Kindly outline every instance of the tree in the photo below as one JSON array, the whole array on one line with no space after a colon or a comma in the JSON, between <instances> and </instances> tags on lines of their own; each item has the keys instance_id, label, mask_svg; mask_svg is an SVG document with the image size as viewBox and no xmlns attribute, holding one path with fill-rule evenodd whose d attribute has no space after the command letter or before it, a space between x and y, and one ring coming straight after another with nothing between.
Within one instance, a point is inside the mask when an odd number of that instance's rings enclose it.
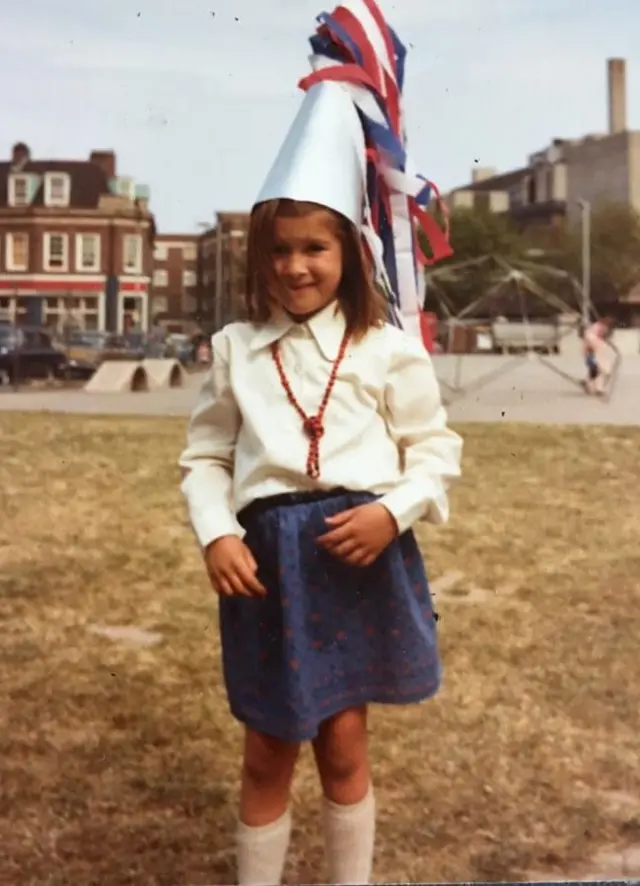
<instances>
[{"instance_id":1,"label":"tree","mask_svg":"<svg viewBox=\"0 0 640 886\"><path fill-rule=\"evenodd\" d=\"M524 250L524 241L506 214L497 214L484 209L455 209L451 215L451 244L455 254L452 261L459 262L491 255L498 255L506 259L521 256Z\"/></svg>"},{"instance_id":2,"label":"tree","mask_svg":"<svg viewBox=\"0 0 640 886\"><path fill-rule=\"evenodd\" d=\"M484 263L470 269L469 273L459 274L449 280L446 270L447 266L478 260L490 256L497 256L508 261L521 257L525 254L527 244L506 214L498 214L482 208L459 208L452 211L450 218L450 240L454 253L452 257L436 265L439 293L456 313L491 287L495 271L490 264ZM439 299L427 284L425 307L430 310L438 310ZM437 220L442 225L442 217ZM423 247L428 255L428 248Z\"/></svg>"},{"instance_id":3,"label":"tree","mask_svg":"<svg viewBox=\"0 0 640 886\"><path fill-rule=\"evenodd\" d=\"M457 263L490 255L498 255L506 258L524 254L525 242L507 215L494 213L487 209L477 208L456 208L450 214L450 241L455 255L446 262ZM421 244L426 254L429 255L429 247L424 234L420 232ZM441 213L434 209L433 213L439 225L444 225Z\"/></svg>"},{"instance_id":4,"label":"tree","mask_svg":"<svg viewBox=\"0 0 640 886\"><path fill-rule=\"evenodd\" d=\"M580 223L571 228L565 225L532 227L520 233L507 216L476 209L455 209L451 215L451 242L455 256L436 265L430 297L428 282L426 308L435 310L439 299L434 287L437 279L439 295L443 295L456 313L489 288L496 278L489 262L477 267L469 266L469 272L448 276L446 267L474 261L490 254L517 264L519 259L551 266L566 271L580 282L582 278L582 235ZM594 208L591 219L591 296L597 311L601 314L611 310L640 280L640 214L628 205L613 203ZM550 278L545 285L575 308L579 305L574 283Z\"/></svg>"},{"instance_id":5,"label":"tree","mask_svg":"<svg viewBox=\"0 0 640 886\"><path fill-rule=\"evenodd\" d=\"M611 203L593 210L591 220L591 293L594 304L601 313L628 293L640 279L640 214L629 205L618 203ZM578 225L570 231L567 251L563 258L563 265L580 279L582 271L582 228Z\"/></svg>"}]
</instances>

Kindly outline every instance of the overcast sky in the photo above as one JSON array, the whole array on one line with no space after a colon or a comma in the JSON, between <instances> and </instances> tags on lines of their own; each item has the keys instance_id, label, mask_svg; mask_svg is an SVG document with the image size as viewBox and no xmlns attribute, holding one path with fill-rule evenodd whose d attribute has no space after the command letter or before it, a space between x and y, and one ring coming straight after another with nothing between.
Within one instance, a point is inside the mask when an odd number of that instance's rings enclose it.
<instances>
[{"instance_id":1,"label":"overcast sky","mask_svg":"<svg viewBox=\"0 0 640 886\"><path fill-rule=\"evenodd\" d=\"M318 13L334 7L319 0L23 0L0 3L0 117L6 157L13 141L26 140L36 158L84 158L93 149L115 149L119 172L151 186L151 204L162 232L196 231L198 223L212 220L216 210L248 210L301 100L296 81L308 71L308 41ZM385 14L409 49L406 110L412 154L420 170L446 190L467 181L474 162L504 171L523 165L528 154L545 146L554 137L570 137L607 128L605 62L608 55L628 58L629 127L640 129L640 0L380 0Z\"/></svg>"}]
</instances>

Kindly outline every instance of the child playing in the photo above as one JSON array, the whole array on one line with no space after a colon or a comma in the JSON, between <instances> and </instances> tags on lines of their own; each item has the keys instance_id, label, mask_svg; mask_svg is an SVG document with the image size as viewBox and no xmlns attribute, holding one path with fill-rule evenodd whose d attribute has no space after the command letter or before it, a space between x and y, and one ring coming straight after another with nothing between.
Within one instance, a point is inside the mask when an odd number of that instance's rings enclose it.
<instances>
[{"instance_id":1,"label":"child playing","mask_svg":"<svg viewBox=\"0 0 640 886\"><path fill-rule=\"evenodd\" d=\"M447 425L430 357L419 339L387 323L389 304L374 284L371 258L363 243L364 192L357 152L359 119L343 86L322 82L311 88L251 216L248 244L248 322L231 323L212 337L213 364L188 427L188 444L180 460L190 517L219 603L224 676L231 712L245 727L237 848L238 884L280 884L291 832L290 787L301 742L311 741L322 787L325 845L331 883L369 883L373 860L375 812L367 745L367 706L372 703L409 704L429 698L438 690L441 674L433 609L423 563L411 526L423 518L439 524L448 519L447 487L460 473L461 440Z\"/></svg>"},{"instance_id":2,"label":"child playing","mask_svg":"<svg viewBox=\"0 0 640 886\"><path fill-rule=\"evenodd\" d=\"M605 386L610 376L610 368L602 353L604 344L611 338L615 324L612 318L606 317L596 321L583 332L583 342L585 361L587 372L587 379L585 383L585 389L590 394L603 395Z\"/></svg>"}]
</instances>

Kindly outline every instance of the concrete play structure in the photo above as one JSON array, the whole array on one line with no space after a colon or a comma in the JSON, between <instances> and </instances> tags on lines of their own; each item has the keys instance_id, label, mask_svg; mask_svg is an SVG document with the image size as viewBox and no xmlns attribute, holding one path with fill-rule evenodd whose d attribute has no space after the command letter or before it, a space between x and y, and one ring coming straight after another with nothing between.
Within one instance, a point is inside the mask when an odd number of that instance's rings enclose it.
<instances>
[{"instance_id":1,"label":"concrete play structure","mask_svg":"<svg viewBox=\"0 0 640 886\"><path fill-rule=\"evenodd\" d=\"M170 388L180 388L184 386L185 380L185 372L178 360L172 359L148 358L143 360L142 365L147 373L150 383L152 389L158 390L162 390Z\"/></svg>"},{"instance_id":2,"label":"concrete play structure","mask_svg":"<svg viewBox=\"0 0 640 886\"><path fill-rule=\"evenodd\" d=\"M103 362L85 386L84 390L89 393L120 393L131 392L138 393L179 388L184 387L185 373L178 360L149 358L142 361L112 360Z\"/></svg>"}]
</instances>

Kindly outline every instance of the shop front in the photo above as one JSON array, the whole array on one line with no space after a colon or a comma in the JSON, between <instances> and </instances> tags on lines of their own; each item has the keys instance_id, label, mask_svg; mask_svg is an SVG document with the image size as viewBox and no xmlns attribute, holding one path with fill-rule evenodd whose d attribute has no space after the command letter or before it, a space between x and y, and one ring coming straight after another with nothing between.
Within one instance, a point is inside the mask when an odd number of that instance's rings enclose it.
<instances>
[{"instance_id":1,"label":"shop front","mask_svg":"<svg viewBox=\"0 0 640 886\"><path fill-rule=\"evenodd\" d=\"M109 278L105 284L104 278L90 281L62 281L48 280L43 284L31 281L9 287L0 288L0 323L48 327L52 332L63 333L73 330L88 331L99 330L124 334L132 332L145 333L149 330L148 306L149 300L146 282Z\"/></svg>"},{"instance_id":2,"label":"shop front","mask_svg":"<svg viewBox=\"0 0 640 886\"><path fill-rule=\"evenodd\" d=\"M101 293L76 295L72 293L61 295L52 295L40 293L0 295L0 321L11 324L46 327L52 331L61 333L68 329L89 330L97 330L101 328L104 311L104 297Z\"/></svg>"}]
</instances>

